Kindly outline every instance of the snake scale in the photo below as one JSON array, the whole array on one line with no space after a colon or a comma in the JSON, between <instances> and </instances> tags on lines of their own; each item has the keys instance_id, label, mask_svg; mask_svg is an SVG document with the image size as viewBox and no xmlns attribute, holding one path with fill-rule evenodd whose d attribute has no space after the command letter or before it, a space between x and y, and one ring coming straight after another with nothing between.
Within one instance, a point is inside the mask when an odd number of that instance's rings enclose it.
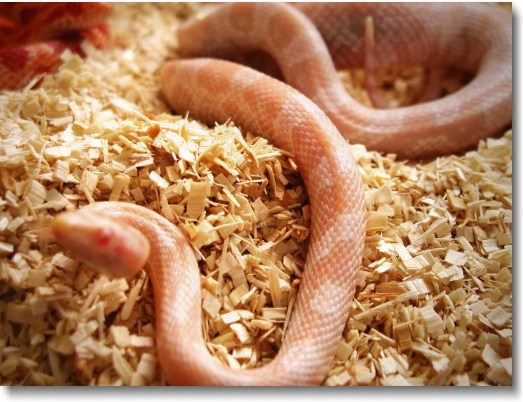
<instances>
[{"instance_id":1,"label":"snake scale","mask_svg":"<svg viewBox=\"0 0 523 402\"><path fill-rule=\"evenodd\" d=\"M263 136L293 155L308 191L312 210L311 238L302 282L292 317L280 351L271 364L252 370L237 370L222 365L207 352L201 331L199 268L188 242L176 226L144 207L118 202L101 202L57 216L52 227L55 240L81 258L116 276L131 276L145 265L153 283L157 318L157 345L162 369L169 384L200 385L319 385L327 374L348 316L364 245L366 214L361 180L345 139L384 152L393 152L410 159L461 151L510 125L512 116L512 31L510 14L482 4L311 3L292 6L274 3L223 4L203 18L182 24L178 32L180 58L166 63L159 74L163 94L177 113L189 112L207 123L222 122L230 118L244 129ZM452 64L475 75L470 83L452 95L412 106L393 109L372 109L360 105L345 92L336 69L388 67L403 67L420 64L431 70ZM45 19L33 14L43 34L31 29L17 37L12 24L23 26L20 12L0 21L0 29L12 30L0 46L0 75L12 77L0 82L0 88L11 89L26 84L29 78L59 64L58 54L67 46L62 36L66 27L84 31L100 25L108 9L86 5L82 10L70 8L63 23L52 28L52 15ZM276 61L286 83L244 66L215 58L231 58L253 51L264 51ZM44 49L55 58L42 67L32 63Z\"/></svg>"}]
</instances>

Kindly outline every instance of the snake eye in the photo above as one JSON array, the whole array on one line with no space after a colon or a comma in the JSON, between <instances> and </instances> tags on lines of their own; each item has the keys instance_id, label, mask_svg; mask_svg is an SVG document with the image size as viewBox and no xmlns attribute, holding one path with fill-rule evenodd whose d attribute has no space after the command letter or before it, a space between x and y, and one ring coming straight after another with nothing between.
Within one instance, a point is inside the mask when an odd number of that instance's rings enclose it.
<instances>
[{"instance_id":1,"label":"snake eye","mask_svg":"<svg viewBox=\"0 0 523 402\"><path fill-rule=\"evenodd\" d=\"M97 231L94 236L96 243L101 246L106 246L110 243L112 238L113 238L113 229L108 227L104 227L97 230Z\"/></svg>"}]
</instances>

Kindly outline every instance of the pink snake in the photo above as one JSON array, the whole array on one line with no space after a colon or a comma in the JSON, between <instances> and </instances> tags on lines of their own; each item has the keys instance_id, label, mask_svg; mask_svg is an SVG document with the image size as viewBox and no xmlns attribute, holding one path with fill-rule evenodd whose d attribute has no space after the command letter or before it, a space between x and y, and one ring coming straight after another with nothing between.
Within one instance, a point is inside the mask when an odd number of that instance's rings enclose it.
<instances>
[{"instance_id":1,"label":"pink snake","mask_svg":"<svg viewBox=\"0 0 523 402\"><path fill-rule=\"evenodd\" d=\"M230 118L245 130L267 137L271 142L292 154L308 190L312 211L311 237L304 273L293 314L280 351L274 360L266 366L251 370L237 370L224 366L209 354L202 336L199 273L194 254L178 228L149 209L126 203L102 202L57 217L53 229L55 239L80 257L116 275L127 276L137 272L146 263L154 288L157 319L157 348L163 371L169 384L200 385L312 385L321 383L328 372L348 318L364 244L366 216L361 179L347 145L338 129L353 142L362 142L371 148L400 154L411 158L461 150L511 123L511 27L509 14L481 5L350 4L313 4L300 6L301 12L290 6L279 4L226 4L202 20L188 23L179 30L180 53L186 56L230 56L238 50L247 51L262 49L277 59L286 81L316 102L320 107L293 88L263 74L237 64L213 59L178 60L167 63L161 72L162 91L170 104L179 114L189 112L208 123L223 122ZM443 99L397 110L371 110L359 105L345 93L335 74L335 66L359 66L365 58L362 36L363 17L373 17L376 29L375 64L386 65L456 63L477 73L475 79L460 91Z\"/></svg>"},{"instance_id":2,"label":"pink snake","mask_svg":"<svg viewBox=\"0 0 523 402\"><path fill-rule=\"evenodd\" d=\"M512 122L512 27L510 14L503 10L482 4L462 3L302 3L295 8L284 4L229 4L219 7L204 19L186 22L179 30L179 54L183 57L208 57L231 58L241 53L263 50L276 60L286 83L295 88L312 100L328 115L344 137L354 143L364 143L368 149L395 153L404 158L413 159L457 152L477 144L480 139L500 132ZM475 78L458 92L443 98L413 106L384 110L371 109L360 104L348 95L336 73L337 69L364 67L367 60L372 66L389 67L406 67L419 65L431 68L453 65L476 74ZM375 28L374 45L370 50L366 48L365 19L371 17Z\"/></svg>"}]
</instances>

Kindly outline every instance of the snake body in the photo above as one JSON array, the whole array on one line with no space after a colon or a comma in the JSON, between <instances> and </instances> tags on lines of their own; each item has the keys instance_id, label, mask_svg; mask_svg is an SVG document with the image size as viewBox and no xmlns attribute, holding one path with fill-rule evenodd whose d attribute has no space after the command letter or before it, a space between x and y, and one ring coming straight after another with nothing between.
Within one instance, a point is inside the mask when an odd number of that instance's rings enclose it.
<instances>
[{"instance_id":1,"label":"snake body","mask_svg":"<svg viewBox=\"0 0 523 402\"><path fill-rule=\"evenodd\" d=\"M145 260L153 284L157 318L157 345L164 374L170 384L197 385L309 385L321 383L327 374L348 316L363 248L366 217L362 184L352 156L340 132L354 142L363 142L369 147L413 158L462 149L499 130L511 121L511 28L506 16L480 5L350 5L351 15L347 16L348 5L304 5L299 8L278 4L230 4L221 7L204 19L184 25L179 31L180 53L185 56L229 56L238 51L263 50L276 58L288 85L239 64L213 59L178 60L164 64L160 79L164 96L178 113L190 113L211 124L231 119L244 129L263 136L293 155L308 191L312 213L311 237L303 276L295 307L281 348L275 359L266 366L250 370L238 370L224 366L210 355L202 338L199 272L195 258L186 240L174 225L146 208L126 203L102 202L57 217L53 229L55 239L85 260L107 266L106 272L126 276L141 268ZM458 93L426 104L393 110L370 110L359 105L345 93L335 74L335 67L360 66L366 57L362 40L362 17L372 15L376 29L374 62L378 65L457 63L477 73L475 79ZM348 28L340 20L350 18Z\"/></svg>"},{"instance_id":2,"label":"snake body","mask_svg":"<svg viewBox=\"0 0 523 402\"><path fill-rule=\"evenodd\" d=\"M112 5L97 3L0 3L0 89L19 89L25 86L34 78L54 71L60 64L60 56L64 50L68 49L81 54L80 44L84 39L89 41L100 49L105 48L110 44L109 33L105 21L112 11Z\"/></svg>"},{"instance_id":3,"label":"snake body","mask_svg":"<svg viewBox=\"0 0 523 402\"><path fill-rule=\"evenodd\" d=\"M242 66L223 61L201 59L167 63L162 70L162 81L165 94L178 111L190 111L206 121L222 121L231 116L245 129L265 135L271 142L293 154L300 173L308 189L312 214L310 245L296 304L281 348L277 356L269 365L254 370L237 370L226 367L214 359L207 350L201 332L201 315L199 269L191 248L175 226L157 214L145 208L125 203L107 202L94 204L55 219L53 237L85 260L107 266L110 260L120 271L125 262L136 258L124 258L134 247L123 247L131 234L124 225L131 225L145 235L151 248L147 269L153 283L157 320L157 346L164 374L170 384L197 385L309 385L321 383L327 373L347 320L363 249L366 217L361 179L347 145L333 124L315 104L292 88L272 78ZM259 116L272 116L264 120Z\"/></svg>"},{"instance_id":4,"label":"snake body","mask_svg":"<svg viewBox=\"0 0 523 402\"><path fill-rule=\"evenodd\" d=\"M306 3L293 7L285 4L265 3L232 3L221 6L202 19L187 22L178 30L179 52L182 57L207 57L234 58L237 54L260 50L271 55L277 63L286 82L315 102L330 118L345 138L354 143L364 143L369 149L397 153L400 157L412 159L457 152L476 144L481 139L500 132L511 123L512 109L512 28L510 14L503 10L482 4L460 3ZM462 89L441 99L406 107L385 110L365 107L349 96L337 74L337 69L364 67L366 58L365 31L365 17L371 17L375 28L375 37L372 58L374 65L384 67L404 67L421 65L430 68L456 66L475 74L474 79Z\"/></svg>"}]
</instances>

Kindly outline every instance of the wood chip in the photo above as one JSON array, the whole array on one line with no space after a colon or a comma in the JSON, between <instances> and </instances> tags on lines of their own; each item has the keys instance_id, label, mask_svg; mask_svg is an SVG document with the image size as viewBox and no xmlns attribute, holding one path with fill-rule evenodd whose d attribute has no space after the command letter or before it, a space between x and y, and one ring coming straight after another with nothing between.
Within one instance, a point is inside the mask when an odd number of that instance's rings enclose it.
<instances>
[{"instance_id":1,"label":"wood chip","mask_svg":"<svg viewBox=\"0 0 523 402\"><path fill-rule=\"evenodd\" d=\"M177 224L193 245L200 262L203 334L211 354L229 366L247 369L269 364L280 349L303 275L311 223L311 206L290 154L249 133L243 133L229 121L207 127L187 116L170 115L159 94L157 71L177 50L175 31L180 23L205 8L204 4L174 4L118 3L110 24L114 45L104 52L83 44L84 58L67 51L56 74L44 76L39 86L0 93L0 125L3 135L0 150L0 323L0 374L4 385L165 385L155 342L155 309L150 281L145 271L130 279L112 279L100 276L61 250L45 233L57 212L109 200L143 204ZM363 180L368 218L364 258L357 279L354 304L324 385L512 385L512 130L480 142L474 150L419 163L369 151L362 144L349 144ZM422 68L376 71L378 89L392 106L414 103L424 90L425 73ZM368 101L362 70L339 72L351 94L364 103ZM456 71L445 85L456 90L463 78ZM129 34L128 21L135 21L136 33Z\"/></svg>"}]
</instances>

